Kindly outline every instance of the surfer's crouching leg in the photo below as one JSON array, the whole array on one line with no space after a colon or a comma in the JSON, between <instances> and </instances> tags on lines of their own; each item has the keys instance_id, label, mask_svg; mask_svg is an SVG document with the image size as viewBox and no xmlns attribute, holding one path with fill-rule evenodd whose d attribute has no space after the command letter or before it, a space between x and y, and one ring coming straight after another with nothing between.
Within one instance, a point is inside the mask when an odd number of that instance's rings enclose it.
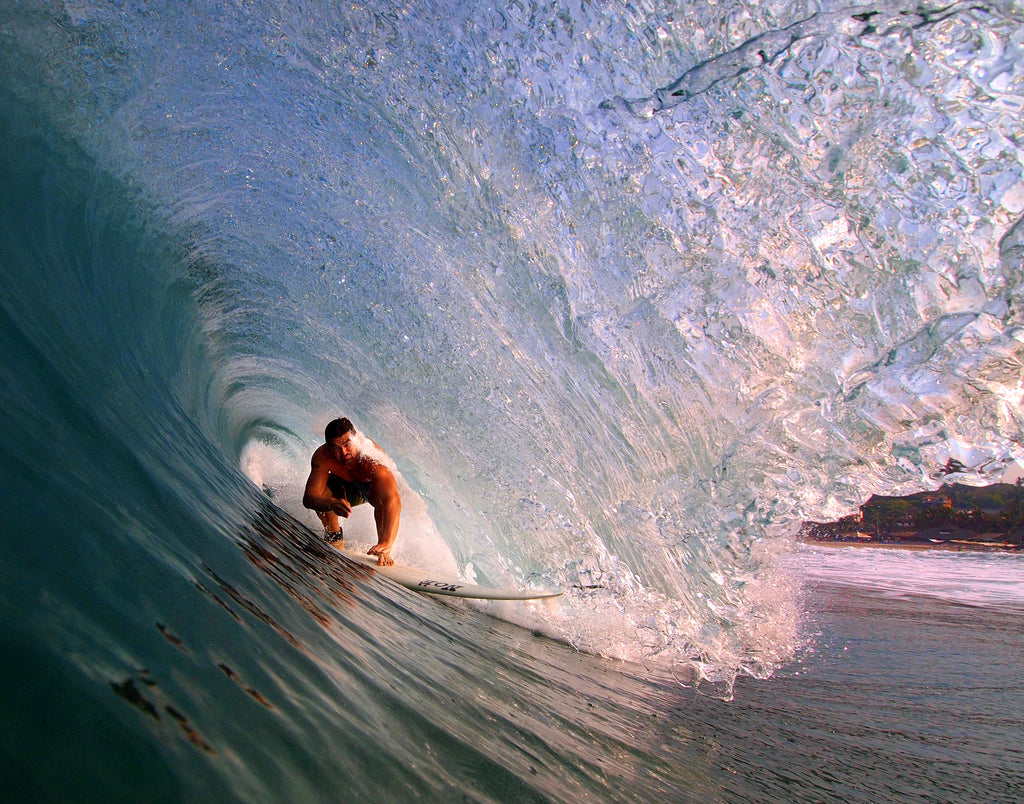
<instances>
[{"instance_id":1,"label":"surfer's crouching leg","mask_svg":"<svg viewBox=\"0 0 1024 804\"><path fill-rule=\"evenodd\" d=\"M328 543L340 549L344 547L343 532L337 514L330 511L316 512L324 527L324 533L323 540Z\"/></svg>"}]
</instances>

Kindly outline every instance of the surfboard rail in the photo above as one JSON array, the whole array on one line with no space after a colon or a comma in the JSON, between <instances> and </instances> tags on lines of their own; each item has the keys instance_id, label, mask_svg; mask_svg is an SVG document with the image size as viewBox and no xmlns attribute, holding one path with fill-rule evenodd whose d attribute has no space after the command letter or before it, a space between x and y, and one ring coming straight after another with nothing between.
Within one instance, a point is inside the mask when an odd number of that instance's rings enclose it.
<instances>
[{"instance_id":1,"label":"surfboard rail","mask_svg":"<svg viewBox=\"0 0 1024 804\"><path fill-rule=\"evenodd\" d=\"M361 552L342 548L339 552L348 559L371 569L411 590L419 592L456 597L492 600L529 600L550 598L562 595L564 590L559 589L523 590L511 588L490 587L472 584L459 580L445 579L422 570L397 564L389 567L379 566L376 558Z\"/></svg>"}]
</instances>

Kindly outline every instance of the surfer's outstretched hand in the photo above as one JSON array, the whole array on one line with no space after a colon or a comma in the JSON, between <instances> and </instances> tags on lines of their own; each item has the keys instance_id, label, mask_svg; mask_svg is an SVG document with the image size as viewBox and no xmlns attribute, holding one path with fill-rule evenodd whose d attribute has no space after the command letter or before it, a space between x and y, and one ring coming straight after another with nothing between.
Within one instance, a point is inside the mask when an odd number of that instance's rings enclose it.
<instances>
[{"instance_id":1,"label":"surfer's outstretched hand","mask_svg":"<svg viewBox=\"0 0 1024 804\"><path fill-rule=\"evenodd\" d=\"M390 566L394 565L394 561L390 555L390 547L383 544L376 544L368 550L368 554L377 556L379 566Z\"/></svg>"}]
</instances>

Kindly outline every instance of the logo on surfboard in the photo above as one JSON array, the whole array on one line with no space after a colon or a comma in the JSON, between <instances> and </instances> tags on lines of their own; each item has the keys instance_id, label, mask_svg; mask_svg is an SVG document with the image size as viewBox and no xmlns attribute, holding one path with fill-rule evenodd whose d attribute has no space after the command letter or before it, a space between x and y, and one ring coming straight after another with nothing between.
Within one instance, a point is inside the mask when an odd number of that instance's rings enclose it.
<instances>
[{"instance_id":1,"label":"logo on surfboard","mask_svg":"<svg viewBox=\"0 0 1024 804\"><path fill-rule=\"evenodd\" d=\"M417 586L421 587L427 587L452 592L458 591L463 586L460 584L454 584L442 581L430 579L425 579L417 583Z\"/></svg>"}]
</instances>

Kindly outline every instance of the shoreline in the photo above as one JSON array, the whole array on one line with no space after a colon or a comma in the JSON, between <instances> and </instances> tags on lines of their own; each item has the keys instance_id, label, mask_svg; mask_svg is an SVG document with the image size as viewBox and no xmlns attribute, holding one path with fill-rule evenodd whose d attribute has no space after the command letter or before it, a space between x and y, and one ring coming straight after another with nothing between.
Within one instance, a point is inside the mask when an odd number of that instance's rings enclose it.
<instances>
[{"instance_id":1,"label":"shoreline","mask_svg":"<svg viewBox=\"0 0 1024 804\"><path fill-rule=\"evenodd\" d=\"M1022 547L1006 543L987 543L952 540L935 543L929 543L908 541L900 542L883 542L871 540L846 541L838 540L823 540L801 539L799 543L809 545L840 548L847 547L906 550L913 551L924 551L941 550L949 552L1020 552Z\"/></svg>"}]
</instances>

